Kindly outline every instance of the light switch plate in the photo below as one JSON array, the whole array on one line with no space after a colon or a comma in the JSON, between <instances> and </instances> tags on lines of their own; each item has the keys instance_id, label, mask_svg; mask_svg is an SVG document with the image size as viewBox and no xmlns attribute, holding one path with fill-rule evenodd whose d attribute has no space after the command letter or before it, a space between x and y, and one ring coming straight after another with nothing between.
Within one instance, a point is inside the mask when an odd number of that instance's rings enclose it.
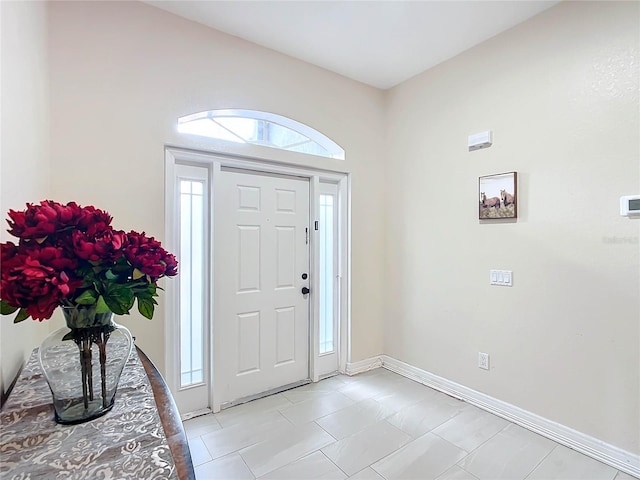
<instances>
[{"instance_id":1,"label":"light switch plate","mask_svg":"<svg viewBox=\"0 0 640 480\"><path fill-rule=\"evenodd\" d=\"M490 270L490 285L507 286L512 286L513 272L505 270Z\"/></svg>"}]
</instances>

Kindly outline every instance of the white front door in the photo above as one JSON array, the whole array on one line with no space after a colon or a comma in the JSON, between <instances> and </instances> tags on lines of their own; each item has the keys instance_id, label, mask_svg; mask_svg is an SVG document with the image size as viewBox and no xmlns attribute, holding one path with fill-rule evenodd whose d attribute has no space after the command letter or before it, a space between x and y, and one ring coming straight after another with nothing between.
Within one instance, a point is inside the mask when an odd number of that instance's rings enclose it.
<instances>
[{"instance_id":1,"label":"white front door","mask_svg":"<svg viewBox=\"0 0 640 480\"><path fill-rule=\"evenodd\" d=\"M221 405L265 392L309 378L309 296L302 293L303 287L309 287L309 181L303 178L278 176L222 169L216 180L214 190L214 351L215 389Z\"/></svg>"}]
</instances>

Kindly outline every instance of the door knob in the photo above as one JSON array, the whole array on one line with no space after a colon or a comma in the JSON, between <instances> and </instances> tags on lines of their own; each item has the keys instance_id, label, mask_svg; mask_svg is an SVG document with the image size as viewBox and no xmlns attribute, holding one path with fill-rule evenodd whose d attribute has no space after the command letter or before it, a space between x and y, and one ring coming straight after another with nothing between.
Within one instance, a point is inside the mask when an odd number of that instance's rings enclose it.
<instances>
[{"instance_id":1,"label":"door knob","mask_svg":"<svg viewBox=\"0 0 640 480\"><path fill-rule=\"evenodd\" d=\"M302 287L302 290L301 291L303 295L309 294L310 293L310 289L306 287Z\"/></svg>"}]
</instances>

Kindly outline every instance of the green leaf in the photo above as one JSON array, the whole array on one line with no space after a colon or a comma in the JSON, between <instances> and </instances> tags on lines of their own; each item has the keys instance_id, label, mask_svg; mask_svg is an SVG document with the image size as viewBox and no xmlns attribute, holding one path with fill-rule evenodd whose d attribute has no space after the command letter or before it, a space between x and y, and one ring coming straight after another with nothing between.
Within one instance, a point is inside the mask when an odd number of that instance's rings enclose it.
<instances>
[{"instance_id":1,"label":"green leaf","mask_svg":"<svg viewBox=\"0 0 640 480\"><path fill-rule=\"evenodd\" d=\"M133 306L135 299L134 295L131 289L123 285L117 284L111 284L107 287L107 291L103 295L104 300L110 311L111 311L117 315L124 315L129 313L129 311Z\"/></svg>"},{"instance_id":2,"label":"green leaf","mask_svg":"<svg viewBox=\"0 0 640 480\"><path fill-rule=\"evenodd\" d=\"M96 313L106 313L110 311L110 310L104 299L102 295L100 295L96 303Z\"/></svg>"},{"instance_id":3,"label":"green leaf","mask_svg":"<svg viewBox=\"0 0 640 480\"><path fill-rule=\"evenodd\" d=\"M140 287L136 287L134 290L135 294L138 298L151 299L154 297L158 296L156 292L156 286L152 284L147 284Z\"/></svg>"},{"instance_id":4,"label":"green leaf","mask_svg":"<svg viewBox=\"0 0 640 480\"><path fill-rule=\"evenodd\" d=\"M8 315L13 313L18 310L18 307L14 307L10 305L4 300L3 300L1 301L0 302L0 313L3 315Z\"/></svg>"},{"instance_id":5,"label":"green leaf","mask_svg":"<svg viewBox=\"0 0 640 480\"><path fill-rule=\"evenodd\" d=\"M25 308L21 308L15 318L13 323L17 323L21 322L25 320L30 316L27 312Z\"/></svg>"},{"instance_id":6,"label":"green leaf","mask_svg":"<svg viewBox=\"0 0 640 480\"><path fill-rule=\"evenodd\" d=\"M154 312L154 305L156 304L155 300L151 299L147 299L138 297L138 310L145 318L152 319Z\"/></svg>"},{"instance_id":7,"label":"green leaf","mask_svg":"<svg viewBox=\"0 0 640 480\"><path fill-rule=\"evenodd\" d=\"M75 302L81 305L92 305L96 303L97 297L97 293L93 290L87 290L84 292L79 296L75 299Z\"/></svg>"},{"instance_id":8,"label":"green leaf","mask_svg":"<svg viewBox=\"0 0 640 480\"><path fill-rule=\"evenodd\" d=\"M107 280L115 280L119 277L116 274L115 275L111 269L110 269L105 272L105 276Z\"/></svg>"},{"instance_id":9,"label":"green leaf","mask_svg":"<svg viewBox=\"0 0 640 480\"><path fill-rule=\"evenodd\" d=\"M73 331L69 331L66 335L63 336L62 341L73 340L75 337L75 335Z\"/></svg>"}]
</instances>

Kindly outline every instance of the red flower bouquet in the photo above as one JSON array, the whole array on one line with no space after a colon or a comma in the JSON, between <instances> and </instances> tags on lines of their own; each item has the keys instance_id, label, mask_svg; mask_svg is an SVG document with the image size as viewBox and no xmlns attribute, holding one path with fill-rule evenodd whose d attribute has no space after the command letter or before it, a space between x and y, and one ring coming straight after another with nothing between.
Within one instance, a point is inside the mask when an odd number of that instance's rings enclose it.
<instances>
[{"instance_id":1,"label":"red flower bouquet","mask_svg":"<svg viewBox=\"0 0 640 480\"><path fill-rule=\"evenodd\" d=\"M8 242L0 244L0 305L2 315L17 312L14 322L20 322L29 317L39 320L49 319L58 306L96 306L96 313L112 312L118 315L128 314L137 300L138 311L147 318L152 319L156 302L158 278L177 275L177 262L174 256L162 248L161 243L144 233L118 231L111 227L112 216L92 206L82 207L71 201L65 205L46 199L38 205L29 203L24 211L9 210L9 232L19 239L18 244Z\"/></svg>"}]
</instances>

